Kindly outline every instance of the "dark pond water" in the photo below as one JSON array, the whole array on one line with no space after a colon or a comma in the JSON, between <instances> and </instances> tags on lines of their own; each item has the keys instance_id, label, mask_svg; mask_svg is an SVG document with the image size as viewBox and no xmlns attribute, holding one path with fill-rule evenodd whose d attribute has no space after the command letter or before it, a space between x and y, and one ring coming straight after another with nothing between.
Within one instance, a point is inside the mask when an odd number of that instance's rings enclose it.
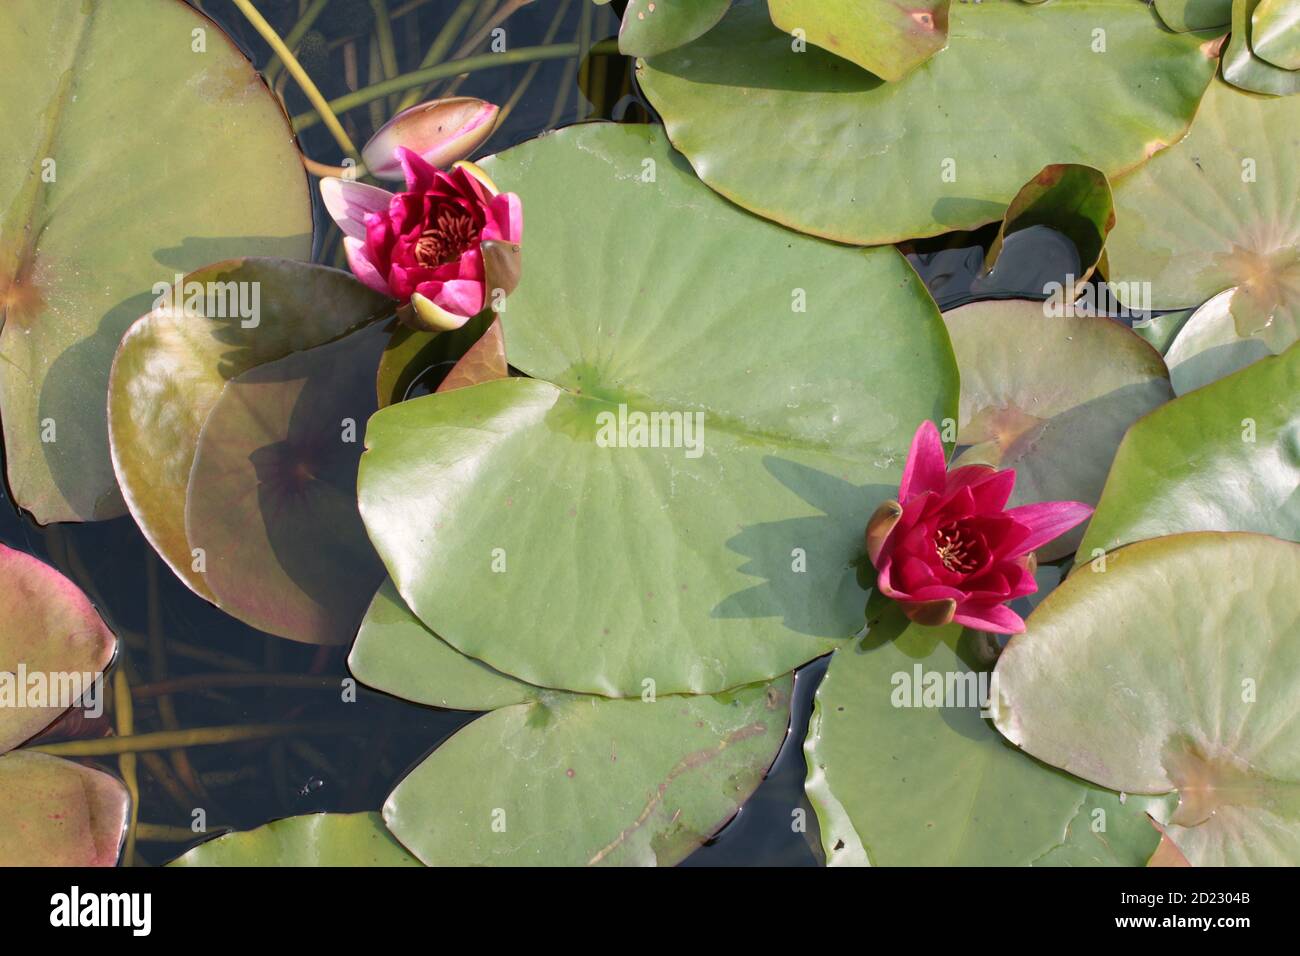
<instances>
[{"instance_id":1,"label":"dark pond water","mask_svg":"<svg viewBox=\"0 0 1300 956\"><path fill-rule=\"evenodd\" d=\"M155 556L129 517L99 524L38 527L19 514L6 494L0 505L0 540L51 562L86 590L124 642L117 666L125 668L135 695L136 732L203 727L229 728L233 739L249 724L328 725L254 741L237 741L148 756L140 763L140 835L134 863L163 864L199 840L187 834L195 808L204 808L210 834L223 828L248 829L282 816L308 812L375 810L406 771L475 715L421 707L363 689L356 704L340 702L339 680L346 675L346 647L319 649L271 637L241 624L191 594ZM501 66L437 85L428 96L459 92L513 107L486 149L497 151L555 127L590 118L646 121L651 115L637 96L629 61L616 55L602 55ZM768 778L734 821L687 862L696 865L812 865L818 863L816 821L804 798L802 740L825 661L817 661L799 673L791 732ZM491 25L494 12L519 6L503 23L509 48L549 43L578 43L584 49L616 35L618 3L598 7L586 0L473 0L465 10L461 0L389 0L398 72L414 70L447 19L468 9L468 20L450 55L485 52L485 41L461 52L462 39ZM906 250L943 305L1042 285L1035 271L1047 257L1058 275L1074 252L1049 237L1025 245L1022 264L999 278L1000 287L972 287L993 229L926 241ZM374 13L368 0L330 0L301 41L304 65L331 100L379 76ZM270 63L269 51L230 0L193 2L230 32L262 69ZM380 101L345 113L344 124L355 143L362 144L395 104ZM257 5L283 36L291 32L307 0L258 0ZM321 162L338 163L342 157L329 134L318 124L301 137L304 153ZM111 729L111 712L96 725L69 721L54 727L46 739L105 736ZM273 80L292 116L310 106L281 70ZM318 228L316 259L338 264L337 231ZM807 833L791 825L798 816L806 817ZM112 757L99 761L110 772L118 769Z\"/></svg>"}]
</instances>

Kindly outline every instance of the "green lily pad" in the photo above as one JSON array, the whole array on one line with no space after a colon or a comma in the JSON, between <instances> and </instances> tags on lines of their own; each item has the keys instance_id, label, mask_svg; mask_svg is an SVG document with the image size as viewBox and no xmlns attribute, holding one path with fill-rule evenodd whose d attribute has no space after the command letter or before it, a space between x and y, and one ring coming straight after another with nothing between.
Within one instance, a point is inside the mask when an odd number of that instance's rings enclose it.
<instances>
[{"instance_id":1,"label":"green lily pad","mask_svg":"<svg viewBox=\"0 0 1300 956\"><path fill-rule=\"evenodd\" d=\"M1105 793L1017 753L980 715L988 696L988 673L997 652L973 632L952 625L941 628L881 624L865 637L866 647L837 649L818 693L804 748L810 773L805 787L818 816L828 865L1025 865L1040 861L1067 866L1083 859L1129 865L1145 864L1161 836L1144 816L1150 807L1139 801L1120 803L1117 795ZM926 687L937 680L940 692L927 700ZM980 673L987 691L979 692ZM950 683L952 697L942 696Z\"/></svg>"},{"instance_id":2,"label":"green lily pad","mask_svg":"<svg viewBox=\"0 0 1300 956\"><path fill-rule=\"evenodd\" d=\"M770 684L745 687L724 695L623 700L557 695L495 711L477 719L446 741L397 786L386 802L383 817L394 835L429 865L676 865L732 817L761 781L786 735L792 681L788 676Z\"/></svg>"},{"instance_id":3,"label":"green lily pad","mask_svg":"<svg viewBox=\"0 0 1300 956\"><path fill-rule=\"evenodd\" d=\"M877 503L895 492L911 436L920 420L953 414L957 376L941 320L918 277L894 249L862 251L801 237L747 215L710 192L671 151L660 128L593 124L562 130L484 162L497 184L520 194L530 222L529 266L504 318L512 365L537 379L510 378L407 401L380 411L370 422L360 474L360 506L367 528L407 605L451 646L527 683L612 696L638 695L650 679L660 694L712 692L777 676L825 652L860 627L862 595L852 565L862 550L862 527ZM603 258L571 254L591 236L603 236L621 269L611 274ZM667 441L651 448L637 415L669 415Z\"/></svg>"},{"instance_id":4,"label":"green lily pad","mask_svg":"<svg viewBox=\"0 0 1300 956\"><path fill-rule=\"evenodd\" d=\"M1190 531L1254 531L1300 542L1300 414L1293 399L1300 390L1300 348L1299 344L1277 357L1265 358L1225 378L1183 396L1143 418L1132 427L1120 445L1104 489L1076 557L1080 569L1098 554L1134 541Z\"/></svg>"},{"instance_id":5,"label":"green lily pad","mask_svg":"<svg viewBox=\"0 0 1300 956\"><path fill-rule=\"evenodd\" d=\"M1273 65L1286 70L1300 70L1300 8L1291 0L1260 0L1251 16L1250 45L1255 55Z\"/></svg>"},{"instance_id":6,"label":"green lily pad","mask_svg":"<svg viewBox=\"0 0 1300 956\"><path fill-rule=\"evenodd\" d=\"M1300 71L1281 68L1259 56L1251 49L1251 18L1262 0L1233 0L1231 33L1222 58L1222 74L1224 79L1241 89L1256 93L1284 96L1300 92Z\"/></svg>"},{"instance_id":7,"label":"green lily pad","mask_svg":"<svg viewBox=\"0 0 1300 956\"><path fill-rule=\"evenodd\" d=\"M509 374L501 325L494 313L484 312L458 329L435 333L415 330L396 324L379 362L376 379L379 407L385 407L418 394L425 376L446 372L436 391L444 391L505 377Z\"/></svg>"},{"instance_id":8,"label":"green lily pad","mask_svg":"<svg viewBox=\"0 0 1300 956\"><path fill-rule=\"evenodd\" d=\"M807 41L849 60L886 81L896 82L946 46L948 36L949 0L917 0L909 5L876 0L767 0L772 21L779 29L792 34L799 29Z\"/></svg>"},{"instance_id":9,"label":"green lily pad","mask_svg":"<svg viewBox=\"0 0 1300 956\"><path fill-rule=\"evenodd\" d=\"M997 728L1011 741L1038 758L1098 784L1132 794L1178 793L1179 801L1165 831L1193 865L1296 865L1300 858L1300 725L1293 720L1300 687L1300 619L1295 598L1300 591L1300 545L1263 535L1198 533L1175 535L1132 544L1110 555L1105 573L1076 572L1054 591L1029 619L1026 632L1011 639L998 662Z\"/></svg>"},{"instance_id":10,"label":"green lily pad","mask_svg":"<svg viewBox=\"0 0 1300 956\"><path fill-rule=\"evenodd\" d=\"M1164 356L1175 337L1193 313L1195 309L1183 309L1156 314L1134 321L1132 328L1134 332L1146 340Z\"/></svg>"},{"instance_id":11,"label":"green lily pad","mask_svg":"<svg viewBox=\"0 0 1300 956\"><path fill-rule=\"evenodd\" d=\"M1019 191L1009 206L1002 225L987 254L985 282L997 283L999 257L1007 240L1026 230L1044 227L1049 228L1069 239L1077 250L1080 268L1073 275L1074 283L1082 283L1091 275L1101 257L1107 237L1115 222L1111 188L1105 175L1092 167L1074 164L1054 164L1045 167ZM1068 281L1065 275L1053 277L1062 286ZM1074 300L1072 287L1066 291L1070 302Z\"/></svg>"},{"instance_id":12,"label":"green lily pad","mask_svg":"<svg viewBox=\"0 0 1300 956\"><path fill-rule=\"evenodd\" d=\"M626 56L647 57L654 56L689 42L711 29L722 17L730 6L731 0L628 0L622 20L618 40L619 51Z\"/></svg>"},{"instance_id":13,"label":"green lily pad","mask_svg":"<svg viewBox=\"0 0 1300 956\"><path fill-rule=\"evenodd\" d=\"M38 753L16 752L0 756L0 821L0 867L108 867L115 866L126 831L131 799L122 783L110 775L73 762Z\"/></svg>"},{"instance_id":14,"label":"green lily pad","mask_svg":"<svg viewBox=\"0 0 1300 956\"><path fill-rule=\"evenodd\" d=\"M1300 136L1300 98L1271 99L1243 93L1218 80L1210 87L1188 136L1115 185L1117 224L1106 245L1111 278L1121 299L1131 304L1136 296L1153 309L1196 307L1225 289L1237 288L1231 308L1238 335L1259 337L1273 351L1280 351L1300 336L1300 178L1295 175L1295 153Z\"/></svg>"},{"instance_id":15,"label":"green lily pad","mask_svg":"<svg viewBox=\"0 0 1300 956\"><path fill-rule=\"evenodd\" d=\"M487 711L536 699L540 689L513 679L454 649L430 630L407 608L390 579L381 586L367 611L348 660L349 669L358 680L371 687L417 703L457 710Z\"/></svg>"},{"instance_id":16,"label":"green lily pad","mask_svg":"<svg viewBox=\"0 0 1300 956\"><path fill-rule=\"evenodd\" d=\"M124 511L111 467L103 398L115 349L128 326L150 308L155 286L210 261L246 254L310 257L312 220L306 176L283 111L240 50L205 16L175 0L143 0L131 3L87 3L80 0L15 0L0 5L0 118L0 138L17 161L6 163L0 183L0 398L9 482L15 501L42 523L113 518Z\"/></svg>"},{"instance_id":17,"label":"green lily pad","mask_svg":"<svg viewBox=\"0 0 1300 956\"><path fill-rule=\"evenodd\" d=\"M101 677L113 658L117 641L84 594L70 580L38 559L0 544L0 755L36 735L76 701L56 702L76 687L90 693L95 677Z\"/></svg>"},{"instance_id":18,"label":"green lily pad","mask_svg":"<svg viewBox=\"0 0 1300 956\"><path fill-rule=\"evenodd\" d=\"M281 819L249 831L228 833L202 843L171 862L170 867L417 867L423 865L396 841L386 828L380 813L315 813Z\"/></svg>"},{"instance_id":19,"label":"green lily pad","mask_svg":"<svg viewBox=\"0 0 1300 956\"><path fill-rule=\"evenodd\" d=\"M641 86L664 119L670 137L711 187L749 210L805 232L858 244L888 243L975 227L1001 218L1015 194L1047 161L1090 165L1113 178L1182 136L1217 65L1199 37L1167 33L1153 24L1151 11L1128 0L1062 0L1037 7L1010 0L951 6L949 44L898 83L885 83L824 50L794 51L790 37L773 28L761 1L738 0L721 23L702 38L640 66ZM1020 50L1026 58L1016 70L1007 70L1005 50Z\"/></svg>"},{"instance_id":20,"label":"green lily pad","mask_svg":"<svg viewBox=\"0 0 1300 956\"><path fill-rule=\"evenodd\" d=\"M1231 21L1232 0L1154 0L1154 6L1161 20L1172 30L1179 32L1188 32L1227 27Z\"/></svg>"},{"instance_id":21,"label":"green lily pad","mask_svg":"<svg viewBox=\"0 0 1300 956\"><path fill-rule=\"evenodd\" d=\"M1212 298L1193 313L1173 340L1166 354L1166 362L1175 392L1181 395L1219 379L1273 353L1261 339L1253 336L1244 338L1237 333L1231 310L1235 290L1227 290Z\"/></svg>"},{"instance_id":22,"label":"green lily pad","mask_svg":"<svg viewBox=\"0 0 1300 956\"><path fill-rule=\"evenodd\" d=\"M1114 453L1128 428L1143 415L1174 397L1164 363L1153 347L1118 322L1099 316L1048 315L1046 303L1017 300L978 302L944 313L961 374L961 393L957 443L969 447L952 463L956 466L979 463L1017 470L1012 506L1043 501L1079 501L1094 505L1102 492ZM1083 533L1082 526L1043 547L1039 558L1049 561L1075 551Z\"/></svg>"},{"instance_id":23,"label":"green lily pad","mask_svg":"<svg viewBox=\"0 0 1300 956\"><path fill-rule=\"evenodd\" d=\"M109 382L108 415L116 474L133 517L157 552L192 590L211 601L214 597L202 573L194 569L196 557L185 531L185 501L200 431L227 382L248 370L332 340L391 311L391 301L368 290L346 273L291 260L249 258L217 263L185 276L185 284L198 283L205 289L243 289L250 302L255 288L260 312L257 323L246 328L243 320L215 314L206 318L206 299L188 311L174 294L168 307L156 309L136 321L122 340ZM213 313L223 311L217 299Z\"/></svg>"},{"instance_id":24,"label":"green lily pad","mask_svg":"<svg viewBox=\"0 0 1300 956\"><path fill-rule=\"evenodd\" d=\"M341 644L350 641L376 588L383 579L383 569L368 539L356 507L356 474L365 424L376 409L373 372L388 336L377 323L330 342L254 367L229 380L209 413L198 439L186 500L186 536L206 558L204 577L220 608L265 632L308 643Z\"/></svg>"}]
</instances>

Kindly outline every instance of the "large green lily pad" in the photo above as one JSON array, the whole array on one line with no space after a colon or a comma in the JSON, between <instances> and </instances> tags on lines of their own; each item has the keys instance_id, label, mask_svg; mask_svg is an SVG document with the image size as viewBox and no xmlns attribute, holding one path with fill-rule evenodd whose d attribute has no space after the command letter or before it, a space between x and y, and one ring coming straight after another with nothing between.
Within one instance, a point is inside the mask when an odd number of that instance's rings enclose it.
<instances>
[{"instance_id":1,"label":"large green lily pad","mask_svg":"<svg viewBox=\"0 0 1300 956\"><path fill-rule=\"evenodd\" d=\"M429 627L457 649L527 683L612 696L639 695L649 679L660 693L708 693L777 676L829 649L860 627L862 597L852 565L862 550L862 529L876 503L894 493L911 437L921 419L950 417L956 404L956 371L941 320L919 279L895 250L854 250L795 235L739 211L702 186L657 128L605 125L570 127L485 162L496 183L521 194L531 238L528 267L503 319L512 364L538 380L512 378L416 399L381 410L371 421L359 481L362 517L404 600ZM647 413L671 415L667 447L634 447L649 435L616 427ZM595 236L603 237L602 257L573 255Z\"/></svg>"},{"instance_id":2,"label":"large green lily pad","mask_svg":"<svg viewBox=\"0 0 1300 956\"><path fill-rule=\"evenodd\" d=\"M1279 356L1263 359L1223 379L1181 397L1137 422L1121 442L1102 495L1077 554L1080 569L1101 549L1107 551L1130 542L1188 531L1254 531L1300 542L1300 414L1294 399L1300 391L1300 344Z\"/></svg>"},{"instance_id":3,"label":"large green lily pad","mask_svg":"<svg viewBox=\"0 0 1300 956\"><path fill-rule=\"evenodd\" d=\"M384 818L394 835L424 862L431 865L674 865L732 817L761 781L786 735L792 682L788 676L770 684L750 686L723 695L622 700L550 694L535 702L499 709L474 721L444 743L397 786L384 805Z\"/></svg>"},{"instance_id":4,"label":"large green lily pad","mask_svg":"<svg viewBox=\"0 0 1300 956\"><path fill-rule=\"evenodd\" d=\"M1110 556L1105 573L1077 572L1052 593L1029 619L1026 633L1012 638L998 662L997 726L1008 739L1038 758L1107 787L1135 794L1178 793L1179 803L1166 832L1193 865L1294 865L1300 862L1300 725L1293 719L1300 686L1300 615L1295 598L1300 591L1300 545L1263 535L1198 533L1169 536L1130 545Z\"/></svg>"},{"instance_id":5,"label":"large green lily pad","mask_svg":"<svg viewBox=\"0 0 1300 956\"><path fill-rule=\"evenodd\" d=\"M1048 162L1090 164L1113 178L1183 135L1217 63L1198 37L1167 33L1154 23L1151 11L1130 0L1062 0L1037 7L1013 0L951 5L948 45L898 83L887 83L822 50L793 51L790 37L772 27L762 1L739 0L720 24L697 41L649 61L640 71L642 86L664 120L671 138L709 185L742 206L800 230L855 244L884 243L977 227L1000 218L1019 189ZM1019 67L1007 69L1006 50L1019 51Z\"/></svg>"},{"instance_id":6,"label":"large green lily pad","mask_svg":"<svg viewBox=\"0 0 1300 956\"><path fill-rule=\"evenodd\" d=\"M1123 325L1104 317L1047 315L1045 303L1017 300L978 302L944 313L961 373L961 402L958 420L957 444L969 446L953 465L984 464L1017 470L1011 505L1048 501L1080 501L1092 505L1099 499L1114 453L1130 424L1174 396L1165 366L1155 349ZM1082 527L1045 546L1040 557L1049 560L1074 552L1082 536Z\"/></svg>"},{"instance_id":7,"label":"large green lily pad","mask_svg":"<svg viewBox=\"0 0 1300 956\"><path fill-rule=\"evenodd\" d=\"M312 220L307 181L284 113L241 52L208 18L176 0L112 3L77 0L15 0L0 5L0 137L12 158L0 175L0 403L9 481L15 500L41 522L104 519L124 512L110 460L104 401L112 357L125 330L154 302L156 286L206 263L236 255L310 256Z\"/></svg>"},{"instance_id":8,"label":"large green lily pad","mask_svg":"<svg viewBox=\"0 0 1300 956\"><path fill-rule=\"evenodd\" d=\"M1243 93L1217 80L1211 87L1187 137L1115 186L1117 223L1106 246L1111 275L1121 298L1130 303L1139 294L1152 309L1195 307L1223 290L1237 288L1230 307L1239 337L1258 337L1273 351L1280 351L1300 336L1300 178L1294 157L1300 140L1300 98L1271 99Z\"/></svg>"},{"instance_id":9,"label":"large green lily pad","mask_svg":"<svg viewBox=\"0 0 1300 956\"><path fill-rule=\"evenodd\" d=\"M422 865L396 841L386 828L380 813L316 813L280 819L249 831L228 833L202 843L171 862L169 866L186 867L409 867Z\"/></svg>"},{"instance_id":10,"label":"large green lily pad","mask_svg":"<svg viewBox=\"0 0 1300 956\"><path fill-rule=\"evenodd\" d=\"M1250 43L1252 50L1257 56L1275 66L1288 70L1300 70L1300 7L1290 0L1261 0L1252 12L1250 32Z\"/></svg>"},{"instance_id":11,"label":"large green lily pad","mask_svg":"<svg viewBox=\"0 0 1300 956\"><path fill-rule=\"evenodd\" d=\"M1231 20L1232 0L1154 0L1154 6L1161 19L1169 28L1178 32L1187 32L1211 29L1228 26Z\"/></svg>"},{"instance_id":12,"label":"large green lily pad","mask_svg":"<svg viewBox=\"0 0 1300 956\"><path fill-rule=\"evenodd\" d=\"M1272 353L1263 340L1253 336L1243 337L1238 334L1231 310L1235 288L1216 295L1192 313L1170 344L1165 356L1174 390L1181 395L1215 381Z\"/></svg>"},{"instance_id":13,"label":"large green lily pad","mask_svg":"<svg viewBox=\"0 0 1300 956\"><path fill-rule=\"evenodd\" d=\"M63 698L75 688L91 693L93 678L102 675L114 656L117 641L84 594L62 574L35 558L0 544L0 755L32 737L53 721L76 701Z\"/></svg>"},{"instance_id":14,"label":"large green lily pad","mask_svg":"<svg viewBox=\"0 0 1300 956\"><path fill-rule=\"evenodd\" d=\"M1240 89L1257 93L1284 96L1300 92L1300 71L1281 68L1256 54L1251 44L1252 18L1262 0L1233 0L1232 15L1232 30L1222 60L1222 74L1224 79Z\"/></svg>"},{"instance_id":15,"label":"large green lily pad","mask_svg":"<svg viewBox=\"0 0 1300 956\"><path fill-rule=\"evenodd\" d=\"M0 756L0 830L0 867L58 866L62 867L115 866L126 830L130 801L126 788L115 778L103 772L65 760L38 753L16 752Z\"/></svg>"},{"instance_id":16,"label":"large green lily pad","mask_svg":"<svg viewBox=\"0 0 1300 956\"><path fill-rule=\"evenodd\" d=\"M907 5L886 0L767 0L772 22L783 31L794 34L797 29L807 41L849 60L886 81L897 81L944 47L947 43L949 0L919 0Z\"/></svg>"},{"instance_id":17,"label":"large green lily pad","mask_svg":"<svg viewBox=\"0 0 1300 956\"><path fill-rule=\"evenodd\" d=\"M364 423L375 406L373 372L384 340L377 328L363 336L348 336L390 313L393 304L340 271L288 260L251 258L218 263L186 276L185 287L240 289L257 292L260 311L255 324L213 314L206 301L187 314L183 301L145 315L128 330L114 363L109 392L109 422L115 468L133 517L166 562L197 593L261 628L303 640L339 643L348 640L379 578L355 510L352 488ZM186 531L187 497L197 524ZM344 439L348 418L354 422L351 444Z\"/></svg>"},{"instance_id":18,"label":"large green lily pad","mask_svg":"<svg viewBox=\"0 0 1300 956\"><path fill-rule=\"evenodd\" d=\"M809 773L806 789L818 816L828 865L1001 865L1102 863L1140 866L1153 854L1161 835L1144 816L1152 807L1141 801L1124 801L1026 757L1008 745L980 715L996 650L960 627L888 629L883 623L867 634L865 647L837 649L818 693L805 747ZM927 698L926 686L937 680L940 696ZM950 684L953 694L945 699L942 689Z\"/></svg>"},{"instance_id":19,"label":"large green lily pad","mask_svg":"<svg viewBox=\"0 0 1300 956\"><path fill-rule=\"evenodd\" d=\"M391 580L386 580L375 596L365 616L348 660L349 669L358 680L371 687L418 703L451 709L485 711L537 699L540 689L516 680L460 653L427 628L405 605Z\"/></svg>"},{"instance_id":20,"label":"large green lily pad","mask_svg":"<svg viewBox=\"0 0 1300 956\"><path fill-rule=\"evenodd\" d=\"M621 23L618 40L619 51L628 56L647 57L659 54L691 41L706 32L718 22L729 7L731 0L628 0Z\"/></svg>"}]
</instances>

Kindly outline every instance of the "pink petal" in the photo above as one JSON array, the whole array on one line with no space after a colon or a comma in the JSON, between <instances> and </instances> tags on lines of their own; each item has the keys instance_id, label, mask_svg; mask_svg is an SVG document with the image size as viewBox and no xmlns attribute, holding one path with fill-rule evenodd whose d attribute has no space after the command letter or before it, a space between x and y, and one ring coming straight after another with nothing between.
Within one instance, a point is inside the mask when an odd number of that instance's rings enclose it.
<instances>
[{"instance_id":1,"label":"pink petal","mask_svg":"<svg viewBox=\"0 0 1300 956\"><path fill-rule=\"evenodd\" d=\"M944 449L937 429L933 422L925 419L917 429L909 451L899 490L899 501L905 504L910 498L928 491L939 493L943 491L946 480L946 461Z\"/></svg>"},{"instance_id":2,"label":"pink petal","mask_svg":"<svg viewBox=\"0 0 1300 956\"><path fill-rule=\"evenodd\" d=\"M442 309L455 315L471 317L482 311L484 298L482 282L456 279L440 283L433 282L422 285L416 290Z\"/></svg>"},{"instance_id":3,"label":"pink petal","mask_svg":"<svg viewBox=\"0 0 1300 956\"><path fill-rule=\"evenodd\" d=\"M375 186L335 177L322 178L319 188L326 210L347 237L362 239L366 234L365 216L370 213L382 213L388 209L392 194Z\"/></svg>"},{"instance_id":4,"label":"pink petal","mask_svg":"<svg viewBox=\"0 0 1300 956\"><path fill-rule=\"evenodd\" d=\"M367 256L366 246L361 240L346 236L343 241L349 266L356 278L371 289L384 295L393 296L388 284Z\"/></svg>"},{"instance_id":5,"label":"pink petal","mask_svg":"<svg viewBox=\"0 0 1300 956\"><path fill-rule=\"evenodd\" d=\"M964 486L969 487L972 495L975 510L981 513L1001 511L1006 505L1014 488L1016 477L1015 470L996 471L982 465L971 465L958 468L948 474L945 492Z\"/></svg>"},{"instance_id":6,"label":"pink petal","mask_svg":"<svg viewBox=\"0 0 1300 956\"><path fill-rule=\"evenodd\" d=\"M1018 545L1016 554L1023 554L1035 550L1088 519L1093 512L1093 508L1080 502L1062 501L1036 503L1007 510L1005 513L1028 531L1028 536Z\"/></svg>"},{"instance_id":7,"label":"pink petal","mask_svg":"<svg viewBox=\"0 0 1300 956\"><path fill-rule=\"evenodd\" d=\"M1002 634L1021 634L1025 629L1024 621L1014 611L1002 604L990 605L967 604L959 605L953 619L957 623L983 631Z\"/></svg>"},{"instance_id":8,"label":"pink petal","mask_svg":"<svg viewBox=\"0 0 1300 956\"><path fill-rule=\"evenodd\" d=\"M523 218L521 201L517 195L512 193L503 193L493 198L488 207L488 221L482 233L483 240L498 240L516 244L522 243Z\"/></svg>"},{"instance_id":9,"label":"pink petal","mask_svg":"<svg viewBox=\"0 0 1300 956\"><path fill-rule=\"evenodd\" d=\"M427 162L417 153L403 146L398 146L394 152L402 167L405 176L408 192L425 192L431 189L438 181L438 170Z\"/></svg>"}]
</instances>

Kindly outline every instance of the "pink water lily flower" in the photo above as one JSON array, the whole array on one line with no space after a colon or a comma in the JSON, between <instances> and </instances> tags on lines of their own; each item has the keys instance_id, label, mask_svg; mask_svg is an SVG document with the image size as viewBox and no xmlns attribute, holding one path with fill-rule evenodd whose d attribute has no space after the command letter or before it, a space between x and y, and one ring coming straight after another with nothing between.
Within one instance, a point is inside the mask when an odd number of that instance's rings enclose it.
<instances>
[{"instance_id":1,"label":"pink water lily flower","mask_svg":"<svg viewBox=\"0 0 1300 956\"><path fill-rule=\"evenodd\" d=\"M910 620L930 626L952 622L994 633L1014 634L1024 631L1024 622L1005 602L1036 592L1034 551L1087 519L1094 509L1080 502L1044 502L1006 509L1015 481L1015 471L974 464L948 471L944 450L936 425L925 420L915 433L902 477L897 501L885 501L870 519L866 535L868 555L877 572L877 589L897 602Z\"/></svg>"},{"instance_id":2,"label":"pink water lily flower","mask_svg":"<svg viewBox=\"0 0 1300 956\"><path fill-rule=\"evenodd\" d=\"M446 173L432 166L412 150L398 146L395 152L406 176L406 191L397 194L348 179L323 178L320 189L327 210L343 231L345 251L351 271L367 286L402 303L397 315L408 324L427 331L442 331L459 328L488 306L497 306L497 296L510 294L517 282L523 223L520 199L513 193L501 193L484 172L469 162L458 162Z\"/></svg>"}]
</instances>

